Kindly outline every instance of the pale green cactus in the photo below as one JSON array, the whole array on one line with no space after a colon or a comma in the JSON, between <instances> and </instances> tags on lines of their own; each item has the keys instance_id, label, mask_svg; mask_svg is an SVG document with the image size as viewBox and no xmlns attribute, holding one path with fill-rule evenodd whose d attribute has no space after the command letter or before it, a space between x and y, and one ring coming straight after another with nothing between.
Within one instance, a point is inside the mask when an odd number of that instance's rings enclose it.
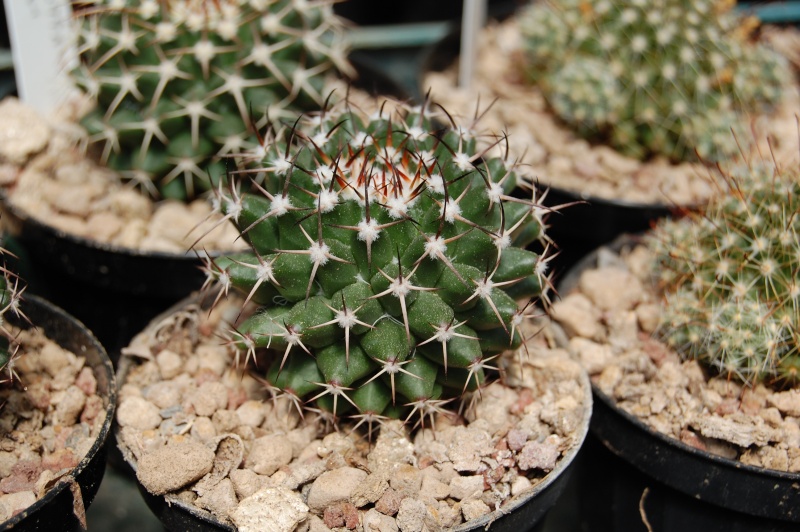
<instances>
[{"instance_id":1,"label":"pale green cactus","mask_svg":"<svg viewBox=\"0 0 800 532\"><path fill-rule=\"evenodd\" d=\"M800 240L800 168L796 165L780 170L770 163L763 163L750 167L740 167L726 177L727 188L713 197L707 207L680 220L661 222L650 240L657 256L654 268L666 297L661 330L668 343L685 356L697 359L721 372L748 382L771 381L797 382L800 368Z\"/></svg>"},{"instance_id":2,"label":"pale green cactus","mask_svg":"<svg viewBox=\"0 0 800 532\"><path fill-rule=\"evenodd\" d=\"M151 192L164 196L184 198L210 188L209 175L225 174L223 157L248 149L256 127L263 127L267 119L279 120L303 110L321 108L325 73L338 69L349 73L341 24L332 11L333 0L99 0L79 12L79 48L82 65L73 73L77 82L99 105L82 120L91 142L97 144L102 161Z\"/></svg>"},{"instance_id":3,"label":"pale green cactus","mask_svg":"<svg viewBox=\"0 0 800 532\"><path fill-rule=\"evenodd\" d=\"M230 192L220 194L220 209L235 222L254 252L216 260L208 265L209 279L227 289L235 286L262 307L231 332L235 344L247 360L263 347L273 354L265 380L297 401L338 415L349 412L363 420L434 414L445 403L483 386L496 369L492 360L502 351L519 348L523 341L521 325L532 314L531 299L542 295L549 285L546 258L524 248L543 236L543 210L532 196L525 200L513 195L521 166L478 147L479 136L469 128L442 129L433 123L430 109L402 106L366 117L344 100L320 113L308 115L292 127L268 134L259 157L259 173L265 174L263 187L243 195Z\"/></svg>"},{"instance_id":4,"label":"pale green cactus","mask_svg":"<svg viewBox=\"0 0 800 532\"><path fill-rule=\"evenodd\" d=\"M528 63L526 73L541 89L558 116L582 135L592 140L609 143L621 152L639 158L661 153L674 160L689 160L698 155L702 160L717 161L739 154L739 147L731 130L751 115L764 112L777 105L790 76L786 60L775 52L751 41L752 19L739 18L731 9L733 2L718 0L547 0L533 3L519 18Z\"/></svg>"}]
</instances>

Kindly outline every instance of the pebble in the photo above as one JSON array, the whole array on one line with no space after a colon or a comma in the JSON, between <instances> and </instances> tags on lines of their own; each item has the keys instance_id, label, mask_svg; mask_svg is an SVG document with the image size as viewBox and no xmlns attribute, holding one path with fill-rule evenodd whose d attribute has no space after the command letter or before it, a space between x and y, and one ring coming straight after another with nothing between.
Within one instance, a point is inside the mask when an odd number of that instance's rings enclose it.
<instances>
[{"instance_id":1,"label":"pebble","mask_svg":"<svg viewBox=\"0 0 800 532\"><path fill-rule=\"evenodd\" d=\"M372 508L363 514L362 519L362 524L365 532L398 532L399 530L396 520L389 516L383 514Z\"/></svg>"},{"instance_id":2,"label":"pebble","mask_svg":"<svg viewBox=\"0 0 800 532\"><path fill-rule=\"evenodd\" d=\"M393 469L389 479L389 486L403 497L410 497L417 496L420 491L422 480L422 472L416 467L409 464L399 464Z\"/></svg>"},{"instance_id":3,"label":"pebble","mask_svg":"<svg viewBox=\"0 0 800 532\"><path fill-rule=\"evenodd\" d=\"M142 396L162 410L179 404L180 400L180 390L172 382L166 381L159 381L148 386L142 390Z\"/></svg>"},{"instance_id":4,"label":"pebble","mask_svg":"<svg viewBox=\"0 0 800 532\"><path fill-rule=\"evenodd\" d=\"M375 502L375 509L382 514L390 516L394 516L399 510L401 502L405 497L393 489L390 488L385 490L379 499Z\"/></svg>"},{"instance_id":5,"label":"pebble","mask_svg":"<svg viewBox=\"0 0 800 532\"><path fill-rule=\"evenodd\" d=\"M479 518L491 512L491 508L479 499L471 499L463 502L462 501L461 510L465 520L466 521Z\"/></svg>"},{"instance_id":6,"label":"pebble","mask_svg":"<svg viewBox=\"0 0 800 532\"><path fill-rule=\"evenodd\" d=\"M8 510L9 517L25 509L36 502L36 494L32 491L21 491L19 492L0 495L0 504Z\"/></svg>"},{"instance_id":7,"label":"pebble","mask_svg":"<svg viewBox=\"0 0 800 532\"><path fill-rule=\"evenodd\" d=\"M32 107L22 104L16 97L6 97L0 104L0 115L2 119L0 125L0 158L15 164L22 164L32 155L41 151L47 146L50 136L50 128L41 116Z\"/></svg>"},{"instance_id":8,"label":"pebble","mask_svg":"<svg viewBox=\"0 0 800 532\"><path fill-rule=\"evenodd\" d=\"M483 475L472 475L468 476L459 476L452 479L449 485L449 496L457 500L463 500L473 498L478 498L483 494L484 480Z\"/></svg>"},{"instance_id":9,"label":"pebble","mask_svg":"<svg viewBox=\"0 0 800 532\"><path fill-rule=\"evenodd\" d=\"M121 427L129 427L143 431L157 428L162 420L159 412L159 408L142 397L131 396L120 402L118 406L116 414L117 421Z\"/></svg>"},{"instance_id":10,"label":"pebble","mask_svg":"<svg viewBox=\"0 0 800 532\"><path fill-rule=\"evenodd\" d=\"M180 374L183 369L183 361L180 355L168 349L163 349L156 355L155 359L159 369L162 378L168 380L173 378Z\"/></svg>"},{"instance_id":11,"label":"pebble","mask_svg":"<svg viewBox=\"0 0 800 532\"><path fill-rule=\"evenodd\" d=\"M229 475L232 482L236 494L241 500L252 495L263 488L272 486L272 482L268 476L260 475L249 469L234 469Z\"/></svg>"},{"instance_id":12,"label":"pebble","mask_svg":"<svg viewBox=\"0 0 800 532\"><path fill-rule=\"evenodd\" d=\"M526 471L532 469L537 469L549 472L554 469L555 465L560 454L556 446L548 442L540 442L532 441L525 444L517 457L517 462L520 469Z\"/></svg>"},{"instance_id":13,"label":"pebble","mask_svg":"<svg viewBox=\"0 0 800 532\"><path fill-rule=\"evenodd\" d=\"M456 427L452 440L448 448L448 456L452 462L455 470L461 472L474 472L479 470L482 466L482 457L487 456L492 452L493 446L490 435L485 431L469 427Z\"/></svg>"},{"instance_id":14,"label":"pebble","mask_svg":"<svg viewBox=\"0 0 800 532\"><path fill-rule=\"evenodd\" d=\"M245 462L246 467L253 469L256 473L266 475L271 475L284 465L288 465L292 458L292 448L291 444L285 435L274 434L259 438L253 441L250 451Z\"/></svg>"},{"instance_id":15,"label":"pebble","mask_svg":"<svg viewBox=\"0 0 800 532\"><path fill-rule=\"evenodd\" d=\"M191 436L203 442L209 441L217 436L217 431L211 419L207 417L201 416L199 417L195 417L192 423L190 431Z\"/></svg>"},{"instance_id":16,"label":"pebble","mask_svg":"<svg viewBox=\"0 0 800 532\"><path fill-rule=\"evenodd\" d=\"M551 306L551 315L563 328L570 337L580 337L592 339L600 339L604 336L602 327L600 323L600 313L586 296L573 292Z\"/></svg>"},{"instance_id":17,"label":"pebble","mask_svg":"<svg viewBox=\"0 0 800 532\"><path fill-rule=\"evenodd\" d=\"M189 396L189 401L196 414L200 416L212 416L217 410L226 408L228 401L228 392L226 387L220 382L204 382Z\"/></svg>"},{"instance_id":18,"label":"pebble","mask_svg":"<svg viewBox=\"0 0 800 532\"><path fill-rule=\"evenodd\" d=\"M396 524L401 532L422 532L425 527L425 521L427 509L424 503L414 498L405 498L401 503L396 518Z\"/></svg>"},{"instance_id":19,"label":"pebble","mask_svg":"<svg viewBox=\"0 0 800 532\"><path fill-rule=\"evenodd\" d=\"M298 524L308 516L309 507L304 504L301 496L295 491L280 487L267 487L244 499L239 504L229 515L231 520L236 525L238 532L292 532Z\"/></svg>"},{"instance_id":20,"label":"pebble","mask_svg":"<svg viewBox=\"0 0 800 532\"><path fill-rule=\"evenodd\" d=\"M67 388L56 406L54 419L54 423L64 426L69 426L75 424L78 420L83 409L86 403L86 396L82 390L76 385L72 385Z\"/></svg>"},{"instance_id":21,"label":"pebble","mask_svg":"<svg viewBox=\"0 0 800 532\"><path fill-rule=\"evenodd\" d=\"M242 424L252 427L259 427L263 422L265 418L265 413L262 401L248 400L241 405L235 410Z\"/></svg>"},{"instance_id":22,"label":"pebble","mask_svg":"<svg viewBox=\"0 0 800 532\"><path fill-rule=\"evenodd\" d=\"M85 395L90 396L96 394L97 390L97 382L91 367L86 366L81 369L75 382L75 384Z\"/></svg>"},{"instance_id":23,"label":"pebble","mask_svg":"<svg viewBox=\"0 0 800 532\"><path fill-rule=\"evenodd\" d=\"M582 293L588 297L596 307L604 311L615 310L631 310L640 299L643 292L643 288L640 281L630 272L624 269L613 267L608 267L599 269L587 270L580 275L579 286Z\"/></svg>"},{"instance_id":24,"label":"pebble","mask_svg":"<svg viewBox=\"0 0 800 532\"><path fill-rule=\"evenodd\" d=\"M228 478L223 478L216 485L194 501L195 505L221 516L227 517L231 511L237 507L238 501L232 481Z\"/></svg>"},{"instance_id":25,"label":"pebble","mask_svg":"<svg viewBox=\"0 0 800 532\"><path fill-rule=\"evenodd\" d=\"M182 442L170 444L152 452L143 454L138 463L137 477L144 487L151 493L158 495L177 490L199 479L211 471L215 455L211 449L200 443L188 439Z\"/></svg>"},{"instance_id":26,"label":"pebble","mask_svg":"<svg viewBox=\"0 0 800 532\"><path fill-rule=\"evenodd\" d=\"M312 512L321 513L325 507L335 503L349 500L350 496L361 482L367 477L367 473L360 469L349 467L344 467L328 471L319 476L312 484L308 493L307 503Z\"/></svg>"},{"instance_id":27,"label":"pebble","mask_svg":"<svg viewBox=\"0 0 800 532\"><path fill-rule=\"evenodd\" d=\"M771 405L775 407L786 415L794 417L800 417L800 389L794 389L772 394L767 401Z\"/></svg>"},{"instance_id":28,"label":"pebble","mask_svg":"<svg viewBox=\"0 0 800 532\"><path fill-rule=\"evenodd\" d=\"M419 495L422 500L430 498L438 500L444 499L448 497L450 493L450 486L442 482L433 476L431 475L424 475L420 489Z\"/></svg>"}]
</instances>

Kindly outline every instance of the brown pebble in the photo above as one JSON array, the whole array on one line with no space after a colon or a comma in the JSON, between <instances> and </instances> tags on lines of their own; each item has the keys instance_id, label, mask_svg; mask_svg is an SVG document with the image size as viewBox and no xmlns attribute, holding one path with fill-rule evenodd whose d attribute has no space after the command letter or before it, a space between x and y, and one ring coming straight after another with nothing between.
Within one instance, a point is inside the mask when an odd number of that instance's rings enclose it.
<instances>
[{"instance_id":1,"label":"brown pebble","mask_svg":"<svg viewBox=\"0 0 800 532\"><path fill-rule=\"evenodd\" d=\"M11 475L0 480L0 491L7 493L15 493L23 491L34 491L36 482L42 471L42 465L40 461L28 460L21 460L11 468Z\"/></svg>"},{"instance_id":2,"label":"brown pebble","mask_svg":"<svg viewBox=\"0 0 800 532\"><path fill-rule=\"evenodd\" d=\"M375 504L375 509L382 514L391 516L396 514L398 511L403 498L395 489L388 488Z\"/></svg>"},{"instance_id":3,"label":"brown pebble","mask_svg":"<svg viewBox=\"0 0 800 532\"><path fill-rule=\"evenodd\" d=\"M694 448L705 451L707 450L706 446L700 437L695 433L687 429L683 429L680 434L680 441Z\"/></svg>"}]
</instances>

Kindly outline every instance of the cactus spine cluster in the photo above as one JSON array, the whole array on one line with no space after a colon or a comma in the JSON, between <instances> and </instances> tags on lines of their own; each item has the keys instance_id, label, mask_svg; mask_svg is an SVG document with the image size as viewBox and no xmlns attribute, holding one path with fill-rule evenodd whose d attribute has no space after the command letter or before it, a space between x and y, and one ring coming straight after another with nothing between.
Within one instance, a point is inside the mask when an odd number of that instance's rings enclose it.
<instances>
[{"instance_id":1,"label":"cactus spine cluster","mask_svg":"<svg viewBox=\"0 0 800 532\"><path fill-rule=\"evenodd\" d=\"M444 403L483 386L497 354L522 345L521 323L531 314L530 300L549 285L546 258L524 247L543 236L542 209L535 201L510 195L518 181L518 165L478 147L481 137L470 128L441 129L434 125L429 107L398 106L366 117L345 100L266 136L255 172L263 174L263 185L241 196L233 190L220 193L221 210L234 221L253 249L251 253L223 258L209 264L210 281L240 290L262 307L230 332L241 357L252 358L261 347L273 354L265 379L300 404L315 402L316 408L339 415L349 412L362 420L433 414Z\"/></svg>"},{"instance_id":2,"label":"cactus spine cluster","mask_svg":"<svg viewBox=\"0 0 800 532\"><path fill-rule=\"evenodd\" d=\"M333 69L349 71L339 19L332 14L332 0L99 0L80 10L79 50L82 64L74 73L77 84L96 100L99 106L82 120L91 142L98 145L102 161L152 193L183 198L209 188L209 175L225 174L219 158L246 149L254 134L251 123L262 128L268 115L273 120L296 114L297 110L321 108L324 75ZM208 165L216 160L217 169Z\"/></svg>"},{"instance_id":3,"label":"cactus spine cluster","mask_svg":"<svg viewBox=\"0 0 800 532\"><path fill-rule=\"evenodd\" d=\"M661 222L652 238L657 257L655 268L665 292L666 304L661 329L667 341L681 353L746 382L777 381L797 383L800 366L800 220L800 168L795 164L792 168L780 170L773 164L762 164L740 168L727 177L727 190L721 190L703 210L680 220Z\"/></svg>"},{"instance_id":4,"label":"cactus spine cluster","mask_svg":"<svg viewBox=\"0 0 800 532\"><path fill-rule=\"evenodd\" d=\"M586 138L609 143L622 152L638 158L660 153L674 160L690 160L697 154L706 161L718 161L739 153L732 129L747 115L766 111L781 99L782 89L789 77L786 61L776 53L750 40L754 20L737 17L732 10L733 2L721 0L548 0L534 3L519 17L527 60L526 73L542 90L557 115Z\"/></svg>"},{"instance_id":5,"label":"cactus spine cluster","mask_svg":"<svg viewBox=\"0 0 800 532\"><path fill-rule=\"evenodd\" d=\"M13 365L19 354L18 345L12 332L7 328L6 315L14 315L24 317L19 306L25 287L18 275L9 268L5 259L10 253L4 248L0 247L0 257L4 257L0 267L0 384L9 383L18 378Z\"/></svg>"}]
</instances>

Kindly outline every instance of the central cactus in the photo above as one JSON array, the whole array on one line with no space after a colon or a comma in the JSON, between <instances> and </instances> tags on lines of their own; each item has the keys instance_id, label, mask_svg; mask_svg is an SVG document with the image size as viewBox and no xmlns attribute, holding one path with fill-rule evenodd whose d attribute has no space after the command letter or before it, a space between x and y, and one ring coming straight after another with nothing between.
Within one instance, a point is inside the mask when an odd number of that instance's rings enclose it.
<instances>
[{"instance_id":1,"label":"central cactus","mask_svg":"<svg viewBox=\"0 0 800 532\"><path fill-rule=\"evenodd\" d=\"M233 285L262 307L232 330L234 342L248 360L262 347L275 354L266 373L267 382L293 397L297 403L315 401L318 408L339 415L353 409L361 419L432 414L453 397L482 387L495 355L523 344L520 325L529 315L530 300L548 286L547 259L524 247L543 237L542 210L533 198L523 199L510 195L517 184L517 164L493 155L470 128L437 129L427 106L412 108L400 104L391 112L384 109L368 118L344 100L322 112L305 117L292 127L270 132L259 156L262 185L241 196L234 191L220 195L220 208L236 224L254 252L220 259L208 265L209 276L226 290Z\"/></svg>"},{"instance_id":2,"label":"central cactus","mask_svg":"<svg viewBox=\"0 0 800 532\"><path fill-rule=\"evenodd\" d=\"M764 112L777 104L790 77L785 58L751 40L755 19L739 17L732 10L734 2L726 0L547 0L533 3L519 18L527 64L524 71L542 90L556 114L584 137L610 144L625 154L639 158L661 153L674 160L691 160L696 153L703 159L717 161L738 154L739 149L730 129L750 114Z\"/></svg>"},{"instance_id":3,"label":"central cactus","mask_svg":"<svg viewBox=\"0 0 800 532\"><path fill-rule=\"evenodd\" d=\"M332 0L99 0L81 10L78 44L83 65L73 73L76 81L99 105L82 120L92 142L100 145L102 161L142 187L166 197L188 197L209 188L207 170L214 176L220 174L220 158L247 148L247 139L252 138L251 121L263 128L267 116L274 119L321 107L324 75L335 68L349 73L340 20L332 14ZM207 164L216 161L216 168Z\"/></svg>"}]
</instances>

